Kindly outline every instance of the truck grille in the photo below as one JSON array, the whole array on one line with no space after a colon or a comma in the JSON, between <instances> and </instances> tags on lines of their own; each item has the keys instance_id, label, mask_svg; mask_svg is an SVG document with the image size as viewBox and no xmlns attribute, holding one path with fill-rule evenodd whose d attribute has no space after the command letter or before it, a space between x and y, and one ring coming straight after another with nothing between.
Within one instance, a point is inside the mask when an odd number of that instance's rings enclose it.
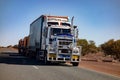
<instances>
[{"instance_id":1,"label":"truck grille","mask_svg":"<svg viewBox=\"0 0 120 80\"><path fill-rule=\"evenodd\" d=\"M72 43L72 40L70 39L59 39L59 45L68 45Z\"/></svg>"},{"instance_id":2,"label":"truck grille","mask_svg":"<svg viewBox=\"0 0 120 80\"><path fill-rule=\"evenodd\" d=\"M69 45L73 42L72 41L71 39L58 39L59 43L58 41L58 48L61 52L62 53L71 53L71 52L68 46Z\"/></svg>"},{"instance_id":3,"label":"truck grille","mask_svg":"<svg viewBox=\"0 0 120 80\"><path fill-rule=\"evenodd\" d=\"M63 49L62 48L61 53L69 53L68 50L69 49Z\"/></svg>"},{"instance_id":4,"label":"truck grille","mask_svg":"<svg viewBox=\"0 0 120 80\"><path fill-rule=\"evenodd\" d=\"M59 42L59 45L68 45L73 42Z\"/></svg>"}]
</instances>

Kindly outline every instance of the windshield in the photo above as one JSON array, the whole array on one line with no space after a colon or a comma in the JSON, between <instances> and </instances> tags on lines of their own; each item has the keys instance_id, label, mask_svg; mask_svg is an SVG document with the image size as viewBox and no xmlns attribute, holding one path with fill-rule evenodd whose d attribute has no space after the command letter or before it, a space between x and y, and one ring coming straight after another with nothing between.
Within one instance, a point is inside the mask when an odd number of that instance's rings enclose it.
<instances>
[{"instance_id":1,"label":"windshield","mask_svg":"<svg viewBox=\"0 0 120 80\"><path fill-rule=\"evenodd\" d=\"M48 22L48 26L54 25L58 25L58 22Z\"/></svg>"},{"instance_id":2,"label":"windshield","mask_svg":"<svg viewBox=\"0 0 120 80\"><path fill-rule=\"evenodd\" d=\"M66 23L62 23L63 26L70 26L70 24Z\"/></svg>"},{"instance_id":3,"label":"windshield","mask_svg":"<svg viewBox=\"0 0 120 80\"><path fill-rule=\"evenodd\" d=\"M62 34L70 34L71 30L70 29L66 29L56 28L51 28L51 35Z\"/></svg>"}]
</instances>

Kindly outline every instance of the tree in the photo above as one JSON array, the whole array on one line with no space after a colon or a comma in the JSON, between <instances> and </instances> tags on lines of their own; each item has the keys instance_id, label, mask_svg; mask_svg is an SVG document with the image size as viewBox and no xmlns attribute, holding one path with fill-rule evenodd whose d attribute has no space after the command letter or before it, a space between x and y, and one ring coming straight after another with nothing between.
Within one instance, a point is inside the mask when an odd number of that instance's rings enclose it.
<instances>
[{"instance_id":1,"label":"tree","mask_svg":"<svg viewBox=\"0 0 120 80\"><path fill-rule=\"evenodd\" d=\"M92 40L89 41L89 42L85 39L79 39L77 42L78 47L79 46L82 46L82 54L83 56L89 53L96 53L98 50L96 46L94 41Z\"/></svg>"},{"instance_id":2,"label":"tree","mask_svg":"<svg viewBox=\"0 0 120 80\"><path fill-rule=\"evenodd\" d=\"M91 53L97 53L98 50L96 46L94 41L92 40L90 40L88 46L90 54Z\"/></svg>"},{"instance_id":3,"label":"tree","mask_svg":"<svg viewBox=\"0 0 120 80\"><path fill-rule=\"evenodd\" d=\"M18 49L18 45L17 44L12 47Z\"/></svg>"},{"instance_id":4,"label":"tree","mask_svg":"<svg viewBox=\"0 0 120 80\"><path fill-rule=\"evenodd\" d=\"M85 39L79 39L77 42L78 47L79 46L82 46L82 54L83 56L87 54L88 50L88 41Z\"/></svg>"},{"instance_id":5,"label":"tree","mask_svg":"<svg viewBox=\"0 0 120 80\"><path fill-rule=\"evenodd\" d=\"M112 46L114 42L114 39L112 39L107 42L101 45L102 50L105 52L105 55L113 55Z\"/></svg>"},{"instance_id":6,"label":"tree","mask_svg":"<svg viewBox=\"0 0 120 80\"><path fill-rule=\"evenodd\" d=\"M11 48L12 46L13 45L8 45L7 48Z\"/></svg>"},{"instance_id":7,"label":"tree","mask_svg":"<svg viewBox=\"0 0 120 80\"><path fill-rule=\"evenodd\" d=\"M114 42L112 46L112 50L117 60L118 58L120 61L120 40L118 40Z\"/></svg>"},{"instance_id":8,"label":"tree","mask_svg":"<svg viewBox=\"0 0 120 80\"><path fill-rule=\"evenodd\" d=\"M108 41L107 42L101 45L101 49L104 51L105 55L112 55L115 59L119 59L120 61L120 40L114 41L114 39L112 39Z\"/></svg>"}]
</instances>

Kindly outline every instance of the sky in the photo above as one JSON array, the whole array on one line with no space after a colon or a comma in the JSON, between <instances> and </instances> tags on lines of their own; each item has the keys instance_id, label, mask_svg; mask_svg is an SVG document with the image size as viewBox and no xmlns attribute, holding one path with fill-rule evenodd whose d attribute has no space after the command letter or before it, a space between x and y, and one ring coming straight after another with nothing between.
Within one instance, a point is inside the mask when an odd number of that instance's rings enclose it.
<instances>
[{"instance_id":1,"label":"sky","mask_svg":"<svg viewBox=\"0 0 120 80\"><path fill-rule=\"evenodd\" d=\"M79 38L82 39L93 40L96 44L98 46L111 39L115 39L116 40L120 39L120 0L0 0L0 46L5 46L18 44L18 40L25 37L23 36L25 36L29 35L29 31L30 23L43 14L53 15L62 16L69 16L71 19L73 15L74 17L74 24L78 26L79 32Z\"/></svg>"}]
</instances>

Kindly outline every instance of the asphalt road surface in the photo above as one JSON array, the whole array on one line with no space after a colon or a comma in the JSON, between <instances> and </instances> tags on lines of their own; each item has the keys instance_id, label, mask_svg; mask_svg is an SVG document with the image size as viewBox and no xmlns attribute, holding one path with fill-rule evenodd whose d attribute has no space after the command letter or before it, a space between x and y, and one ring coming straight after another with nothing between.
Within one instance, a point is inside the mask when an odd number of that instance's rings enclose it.
<instances>
[{"instance_id":1,"label":"asphalt road surface","mask_svg":"<svg viewBox=\"0 0 120 80\"><path fill-rule=\"evenodd\" d=\"M117 77L110 75L89 70L84 68L85 69L81 68L75 67L69 65L63 64L55 64L47 65L43 65L39 62L34 59L28 58L21 55L16 52L10 51L6 51L8 52L1 52L0 55L0 80L120 80L120 78L118 77Z\"/></svg>"}]
</instances>

